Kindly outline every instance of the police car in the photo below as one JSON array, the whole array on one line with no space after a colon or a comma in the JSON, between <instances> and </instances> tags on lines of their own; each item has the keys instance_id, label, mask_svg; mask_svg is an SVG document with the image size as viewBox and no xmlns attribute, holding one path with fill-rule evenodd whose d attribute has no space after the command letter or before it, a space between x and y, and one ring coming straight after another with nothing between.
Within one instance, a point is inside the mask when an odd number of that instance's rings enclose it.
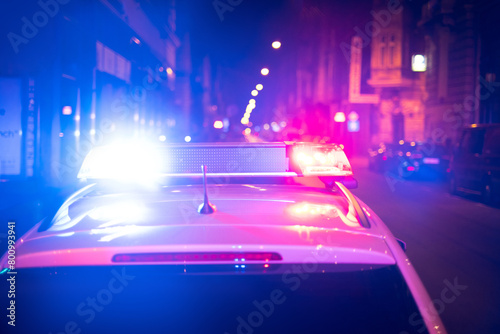
<instances>
[{"instance_id":1,"label":"police car","mask_svg":"<svg viewBox=\"0 0 500 334\"><path fill-rule=\"evenodd\" d=\"M347 189L356 185L350 163L339 146L299 143L237 144L176 145L150 148L141 146L102 147L91 151L78 174L84 186L64 203L55 215L42 221L17 240L14 251L6 253L1 260L3 281L14 280L15 288L14 309L15 329L25 333L383 333L446 333L438 314L402 246L374 212ZM322 188L305 185L310 179L321 180Z\"/></svg>"}]
</instances>

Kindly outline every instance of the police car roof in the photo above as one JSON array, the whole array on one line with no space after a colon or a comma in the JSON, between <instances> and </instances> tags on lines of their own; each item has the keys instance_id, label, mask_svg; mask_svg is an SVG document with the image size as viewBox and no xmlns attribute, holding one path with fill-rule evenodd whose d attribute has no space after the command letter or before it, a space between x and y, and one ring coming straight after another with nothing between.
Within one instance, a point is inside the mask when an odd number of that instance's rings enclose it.
<instances>
[{"instance_id":1,"label":"police car roof","mask_svg":"<svg viewBox=\"0 0 500 334\"><path fill-rule=\"evenodd\" d=\"M271 251L279 253L283 262L296 262L324 247L335 250L337 258L328 261L343 263L364 263L393 264L395 261L384 240L385 236L376 226L362 227L351 204L345 196L330 190L294 185L213 185L209 186L210 201L218 208L214 214L202 215L197 212L197 207L203 200L202 186L166 186L159 192L143 192L101 193L88 190L66 208L62 208L53 225L45 231L32 230L24 239L18 250L18 266L113 265L114 255L151 252L262 251ZM66 209L70 217L63 215Z\"/></svg>"}]
</instances>

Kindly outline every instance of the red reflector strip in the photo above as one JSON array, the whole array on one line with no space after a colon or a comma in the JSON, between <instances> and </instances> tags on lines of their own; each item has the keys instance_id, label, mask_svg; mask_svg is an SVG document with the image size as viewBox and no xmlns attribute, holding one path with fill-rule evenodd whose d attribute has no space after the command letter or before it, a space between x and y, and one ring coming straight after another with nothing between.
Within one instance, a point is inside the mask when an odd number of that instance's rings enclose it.
<instances>
[{"instance_id":1,"label":"red reflector strip","mask_svg":"<svg viewBox=\"0 0 500 334\"><path fill-rule=\"evenodd\" d=\"M244 253L222 252L202 252L200 253L147 253L125 254L116 254L111 261L116 262L192 262L201 262L205 261L209 262L216 261L270 261L282 260L282 256L278 253L270 252L248 252Z\"/></svg>"}]
</instances>

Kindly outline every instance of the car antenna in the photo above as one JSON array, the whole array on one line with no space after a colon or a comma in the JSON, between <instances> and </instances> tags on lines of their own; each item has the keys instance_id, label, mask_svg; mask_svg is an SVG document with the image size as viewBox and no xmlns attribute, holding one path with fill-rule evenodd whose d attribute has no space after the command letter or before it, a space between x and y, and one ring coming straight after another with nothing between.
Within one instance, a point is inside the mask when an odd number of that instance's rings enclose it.
<instances>
[{"instance_id":1,"label":"car antenna","mask_svg":"<svg viewBox=\"0 0 500 334\"><path fill-rule=\"evenodd\" d=\"M200 205L198 209L198 213L203 214L211 214L216 211L215 210L215 206L210 203L208 199L207 188L207 177L206 175L207 167L206 165L202 165L203 180L204 192L204 202Z\"/></svg>"}]
</instances>

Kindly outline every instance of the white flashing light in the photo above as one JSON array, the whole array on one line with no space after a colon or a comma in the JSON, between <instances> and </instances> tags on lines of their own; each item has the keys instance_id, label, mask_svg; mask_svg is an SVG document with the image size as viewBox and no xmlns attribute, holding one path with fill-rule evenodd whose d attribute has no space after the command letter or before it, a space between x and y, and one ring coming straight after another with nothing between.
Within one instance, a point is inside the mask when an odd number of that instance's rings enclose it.
<instances>
[{"instance_id":1,"label":"white flashing light","mask_svg":"<svg viewBox=\"0 0 500 334\"><path fill-rule=\"evenodd\" d=\"M187 135L189 136L185 136L184 140L186 140L184 141L188 143L191 142L192 139L191 136Z\"/></svg>"},{"instance_id":2,"label":"white flashing light","mask_svg":"<svg viewBox=\"0 0 500 334\"><path fill-rule=\"evenodd\" d=\"M148 145L143 143L124 143L114 145L99 147L92 150L86 157L78 175L79 179L104 179L117 180L125 182L145 182L150 181L158 175L162 167L162 160L158 157L162 156L157 151Z\"/></svg>"},{"instance_id":3,"label":"white flashing light","mask_svg":"<svg viewBox=\"0 0 500 334\"><path fill-rule=\"evenodd\" d=\"M158 139L160 140L158 141L165 142L166 140L166 136L164 135L160 135Z\"/></svg>"}]
</instances>

